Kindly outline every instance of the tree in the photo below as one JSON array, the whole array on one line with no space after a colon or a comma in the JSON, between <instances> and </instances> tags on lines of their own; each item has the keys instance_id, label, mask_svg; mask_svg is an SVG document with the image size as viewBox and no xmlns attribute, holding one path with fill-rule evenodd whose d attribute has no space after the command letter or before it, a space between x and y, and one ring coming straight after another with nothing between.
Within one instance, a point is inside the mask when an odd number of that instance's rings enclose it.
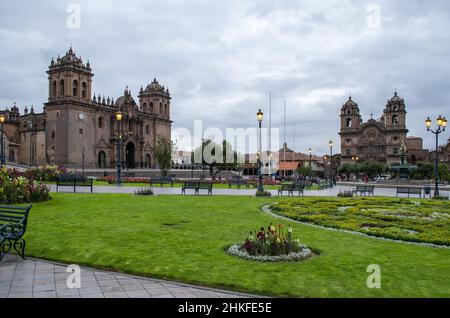
<instances>
[{"instance_id":1,"label":"tree","mask_svg":"<svg viewBox=\"0 0 450 318\"><path fill-rule=\"evenodd\" d=\"M208 139L209 140L203 140L201 145L192 153L192 162L195 164L200 164L203 166L207 166L209 171L210 176L214 181L219 173L224 170L235 170L238 166L238 153L232 149L232 146L225 140L220 144Z\"/></svg>"},{"instance_id":2,"label":"tree","mask_svg":"<svg viewBox=\"0 0 450 318\"><path fill-rule=\"evenodd\" d=\"M378 162L366 162L361 165L360 165L359 169L361 173L365 173L370 179L373 179L377 176L387 171L388 167Z\"/></svg>"},{"instance_id":3,"label":"tree","mask_svg":"<svg viewBox=\"0 0 450 318\"><path fill-rule=\"evenodd\" d=\"M161 175L165 177L170 169L172 164L172 153L174 149L175 145L172 142L172 141L166 138L158 138L155 148L155 158L158 163L159 167L161 171Z\"/></svg>"},{"instance_id":4,"label":"tree","mask_svg":"<svg viewBox=\"0 0 450 318\"><path fill-rule=\"evenodd\" d=\"M312 171L311 167L302 165L303 166L298 167L297 169L297 173L304 178L307 177L311 177L312 175Z\"/></svg>"},{"instance_id":5,"label":"tree","mask_svg":"<svg viewBox=\"0 0 450 318\"><path fill-rule=\"evenodd\" d=\"M434 178L434 173L435 167L433 163L429 162L419 162L417 166L417 170L412 174L412 178L415 179L421 180L432 179Z\"/></svg>"},{"instance_id":6,"label":"tree","mask_svg":"<svg viewBox=\"0 0 450 318\"><path fill-rule=\"evenodd\" d=\"M442 183L443 182L449 182L450 180L450 174L448 166L446 164L440 163L439 166L439 177Z\"/></svg>"}]
</instances>

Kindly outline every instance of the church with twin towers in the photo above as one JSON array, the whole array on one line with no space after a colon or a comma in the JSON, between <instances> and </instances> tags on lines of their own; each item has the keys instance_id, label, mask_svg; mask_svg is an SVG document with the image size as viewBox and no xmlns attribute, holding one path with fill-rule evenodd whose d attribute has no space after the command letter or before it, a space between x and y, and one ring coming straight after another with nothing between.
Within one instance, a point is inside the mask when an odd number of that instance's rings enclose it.
<instances>
[{"instance_id":1,"label":"church with twin towers","mask_svg":"<svg viewBox=\"0 0 450 318\"><path fill-rule=\"evenodd\" d=\"M79 168L83 162L86 168L114 168L116 164L117 148L120 126L122 165L128 169L155 168L156 164L154 153L156 143L159 138L171 139L171 97L168 88L162 85L155 79L145 87L141 87L137 103L127 87L121 96L116 99L92 92L94 74L89 61L85 62L70 48L64 56L52 59L47 71L48 77L48 100L43 106L43 113L36 113L33 106L29 109L25 106L22 114L15 102L11 108L1 111L7 117L4 126L4 138L5 158L7 163L30 165L40 165L46 163L55 164L69 168ZM120 111L124 116L119 126L115 114Z\"/></svg>"}]
</instances>

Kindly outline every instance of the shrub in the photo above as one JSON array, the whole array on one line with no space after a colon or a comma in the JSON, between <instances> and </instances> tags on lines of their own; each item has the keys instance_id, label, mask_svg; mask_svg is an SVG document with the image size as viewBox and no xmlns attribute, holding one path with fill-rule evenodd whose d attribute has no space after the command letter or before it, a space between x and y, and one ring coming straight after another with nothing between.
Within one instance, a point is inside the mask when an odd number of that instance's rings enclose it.
<instances>
[{"instance_id":1,"label":"shrub","mask_svg":"<svg viewBox=\"0 0 450 318\"><path fill-rule=\"evenodd\" d=\"M450 199L448 198L450 197L441 195L439 196L434 196L433 199L435 200L446 201Z\"/></svg>"},{"instance_id":2,"label":"shrub","mask_svg":"<svg viewBox=\"0 0 450 318\"><path fill-rule=\"evenodd\" d=\"M268 191L262 191L258 190L256 193L256 197L271 197L271 193Z\"/></svg>"},{"instance_id":3,"label":"shrub","mask_svg":"<svg viewBox=\"0 0 450 318\"><path fill-rule=\"evenodd\" d=\"M43 166L33 167L30 168L22 174L25 178L30 179L38 181L56 181L58 177L62 174L66 174L69 171L65 168L54 165L41 165Z\"/></svg>"},{"instance_id":4,"label":"shrub","mask_svg":"<svg viewBox=\"0 0 450 318\"><path fill-rule=\"evenodd\" d=\"M144 189L140 189L134 193L136 194L134 195L143 196L150 196L154 195L154 193L152 189L148 188Z\"/></svg>"},{"instance_id":5,"label":"shrub","mask_svg":"<svg viewBox=\"0 0 450 318\"><path fill-rule=\"evenodd\" d=\"M349 198L353 197L353 192L348 190L346 191L340 191L337 195L337 197L344 198Z\"/></svg>"},{"instance_id":6,"label":"shrub","mask_svg":"<svg viewBox=\"0 0 450 318\"><path fill-rule=\"evenodd\" d=\"M50 200L49 190L47 186L42 184L36 184L33 179L28 179L18 174L16 170L12 169L8 169L5 167L0 167L0 203L13 204L39 202Z\"/></svg>"}]
</instances>

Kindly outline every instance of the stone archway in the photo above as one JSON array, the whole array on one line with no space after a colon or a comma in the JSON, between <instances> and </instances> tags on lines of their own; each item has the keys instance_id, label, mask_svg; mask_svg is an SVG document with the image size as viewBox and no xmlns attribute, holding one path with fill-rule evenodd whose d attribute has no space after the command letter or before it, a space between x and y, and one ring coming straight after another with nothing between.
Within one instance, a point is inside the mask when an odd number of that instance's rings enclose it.
<instances>
[{"instance_id":1,"label":"stone archway","mask_svg":"<svg viewBox=\"0 0 450 318\"><path fill-rule=\"evenodd\" d=\"M151 169L151 158L150 154L146 154L145 157L145 168L149 169L150 167Z\"/></svg>"},{"instance_id":2,"label":"stone archway","mask_svg":"<svg viewBox=\"0 0 450 318\"><path fill-rule=\"evenodd\" d=\"M136 151L135 145L131 142L129 142L126 147L126 168L130 169L134 169L135 167L135 149Z\"/></svg>"},{"instance_id":3,"label":"stone archway","mask_svg":"<svg viewBox=\"0 0 450 318\"><path fill-rule=\"evenodd\" d=\"M105 169L106 167L106 155L104 151L100 151L98 157L98 168L101 169Z\"/></svg>"}]
</instances>

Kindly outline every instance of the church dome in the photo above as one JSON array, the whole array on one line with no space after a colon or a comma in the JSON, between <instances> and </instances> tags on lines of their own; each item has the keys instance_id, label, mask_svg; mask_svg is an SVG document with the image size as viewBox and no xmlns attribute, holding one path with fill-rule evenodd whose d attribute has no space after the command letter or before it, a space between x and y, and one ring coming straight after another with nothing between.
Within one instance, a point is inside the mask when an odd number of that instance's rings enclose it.
<instances>
[{"instance_id":1,"label":"church dome","mask_svg":"<svg viewBox=\"0 0 450 318\"><path fill-rule=\"evenodd\" d=\"M358 104L354 102L351 96L349 96L349 100L342 106L347 107L358 107Z\"/></svg>"},{"instance_id":2,"label":"church dome","mask_svg":"<svg viewBox=\"0 0 450 318\"><path fill-rule=\"evenodd\" d=\"M390 101L393 102L400 102L404 100L400 97L399 97L397 92L395 92L393 97L392 97Z\"/></svg>"}]
</instances>

